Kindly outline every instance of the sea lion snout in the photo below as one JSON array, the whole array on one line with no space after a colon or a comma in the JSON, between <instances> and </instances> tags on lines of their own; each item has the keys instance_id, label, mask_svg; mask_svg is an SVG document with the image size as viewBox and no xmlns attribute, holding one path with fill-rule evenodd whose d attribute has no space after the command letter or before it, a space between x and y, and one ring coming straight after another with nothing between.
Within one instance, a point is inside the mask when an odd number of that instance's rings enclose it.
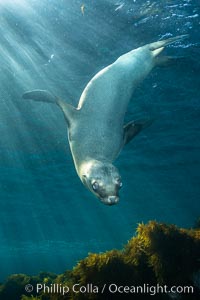
<instances>
[{"instance_id":1,"label":"sea lion snout","mask_svg":"<svg viewBox=\"0 0 200 300\"><path fill-rule=\"evenodd\" d=\"M101 200L105 205L109 205L109 206L117 204L119 201L119 197L117 196L109 196L106 198L101 199Z\"/></svg>"}]
</instances>

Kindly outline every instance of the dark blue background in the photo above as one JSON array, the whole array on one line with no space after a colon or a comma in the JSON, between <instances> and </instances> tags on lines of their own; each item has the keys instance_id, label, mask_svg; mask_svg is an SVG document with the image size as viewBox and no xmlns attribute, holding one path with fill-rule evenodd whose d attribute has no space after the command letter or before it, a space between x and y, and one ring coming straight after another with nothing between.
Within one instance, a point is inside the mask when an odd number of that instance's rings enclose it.
<instances>
[{"instance_id":1,"label":"dark blue background","mask_svg":"<svg viewBox=\"0 0 200 300\"><path fill-rule=\"evenodd\" d=\"M185 227L191 227L200 213L199 199L200 195L200 115L199 36L200 12L199 1L165 1L69 0L36 0L12 1L0 2L1 25L0 30L0 206L0 250L1 280L10 273L25 272L32 274L42 270L60 272L72 267L78 260L86 256L88 252L99 252L115 248L121 248L134 233L138 223L153 220L176 224ZM154 69L136 91L129 106L126 120L155 118L153 125L135 138L122 152L116 163L121 173L124 183L119 204L112 207L104 206L84 188L76 174L67 142L66 126L62 113L55 105L22 100L21 96L24 91L37 88L47 89L76 106L83 89L92 76L104 67L114 61L119 55L144 44L180 34L189 34L189 39L167 47L164 54L184 57L169 67ZM84 3L84 14L80 9Z\"/></svg>"}]
</instances>

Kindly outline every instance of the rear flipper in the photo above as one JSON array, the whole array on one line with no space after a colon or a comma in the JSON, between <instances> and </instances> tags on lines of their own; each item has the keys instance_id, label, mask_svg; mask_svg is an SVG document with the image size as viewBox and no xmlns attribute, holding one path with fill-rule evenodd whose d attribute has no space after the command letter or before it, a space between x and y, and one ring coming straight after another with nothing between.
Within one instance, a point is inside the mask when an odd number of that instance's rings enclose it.
<instances>
[{"instance_id":1,"label":"rear flipper","mask_svg":"<svg viewBox=\"0 0 200 300\"><path fill-rule=\"evenodd\" d=\"M152 51L153 56L156 57L164 48L166 46L173 43L184 39L188 37L188 35L181 35L179 36L173 37L168 39L159 41L152 43L151 42L148 46L150 51Z\"/></svg>"},{"instance_id":2,"label":"rear flipper","mask_svg":"<svg viewBox=\"0 0 200 300\"><path fill-rule=\"evenodd\" d=\"M164 47L175 42L182 40L188 37L189 36L187 33L186 35L182 35L166 39L167 40L163 40L155 42L154 42L150 44L149 45L150 50L152 51L162 47Z\"/></svg>"},{"instance_id":3,"label":"rear flipper","mask_svg":"<svg viewBox=\"0 0 200 300\"><path fill-rule=\"evenodd\" d=\"M138 121L132 121L125 125L124 126L124 145L128 144L140 131L150 126L153 122L153 120L149 120L145 121L144 120L140 120Z\"/></svg>"}]
</instances>

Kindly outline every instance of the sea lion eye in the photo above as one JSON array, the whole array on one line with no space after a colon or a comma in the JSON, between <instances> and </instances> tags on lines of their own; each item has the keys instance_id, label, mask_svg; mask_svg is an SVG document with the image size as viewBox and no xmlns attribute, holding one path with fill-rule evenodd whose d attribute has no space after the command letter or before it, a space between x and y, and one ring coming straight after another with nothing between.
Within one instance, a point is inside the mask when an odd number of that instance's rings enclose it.
<instances>
[{"instance_id":1,"label":"sea lion eye","mask_svg":"<svg viewBox=\"0 0 200 300\"><path fill-rule=\"evenodd\" d=\"M122 182L119 182L118 185L121 190L122 184L123 186Z\"/></svg>"},{"instance_id":2,"label":"sea lion eye","mask_svg":"<svg viewBox=\"0 0 200 300\"><path fill-rule=\"evenodd\" d=\"M120 187L118 188L121 188L123 184L122 183L120 178L117 178L116 180L116 184Z\"/></svg>"},{"instance_id":3,"label":"sea lion eye","mask_svg":"<svg viewBox=\"0 0 200 300\"><path fill-rule=\"evenodd\" d=\"M97 182L93 182L92 186L93 190L97 190L99 188L99 184Z\"/></svg>"}]
</instances>

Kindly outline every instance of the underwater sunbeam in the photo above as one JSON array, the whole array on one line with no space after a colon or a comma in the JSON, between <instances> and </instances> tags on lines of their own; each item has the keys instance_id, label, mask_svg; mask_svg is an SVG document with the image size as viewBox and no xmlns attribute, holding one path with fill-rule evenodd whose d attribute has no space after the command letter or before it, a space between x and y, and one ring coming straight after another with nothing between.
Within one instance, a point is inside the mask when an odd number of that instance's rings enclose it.
<instances>
[{"instance_id":1,"label":"underwater sunbeam","mask_svg":"<svg viewBox=\"0 0 200 300\"><path fill-rule=\"evenodd\" d=\"M22 0L0 0L0 5L3 5L1 4L6 5L11 5L9 4L16 5L14 4L20 5L18 4L22 5L26 5L27 3L27 1L25 0L26 1Z\"/></svg>"}]
</instances>

